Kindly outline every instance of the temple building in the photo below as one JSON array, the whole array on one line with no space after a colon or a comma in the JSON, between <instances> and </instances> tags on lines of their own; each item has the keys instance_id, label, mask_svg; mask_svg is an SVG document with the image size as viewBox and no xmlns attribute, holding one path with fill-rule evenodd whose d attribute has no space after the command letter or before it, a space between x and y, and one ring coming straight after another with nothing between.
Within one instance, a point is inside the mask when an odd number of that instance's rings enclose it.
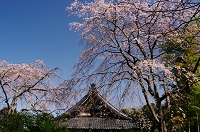
<instances>
[{"instance_id":1,"label":"temple building","mask_svg":"<svg viewBox=\"0 0 200 132\"><path fill-rule=\"evenodd\" d=\"M136 124L132 122L132 119L120 111L108 102L101 96L97 90L97 89L93 83L90 88L88 93L75 105L67 111L66 112L65 114L69 115L69 118L67 119L62 120L61 125L66 126L70 129L75 130L80 130L83 132L130 132L136 132L140 131Z\"/></svg>"}]
</instances>

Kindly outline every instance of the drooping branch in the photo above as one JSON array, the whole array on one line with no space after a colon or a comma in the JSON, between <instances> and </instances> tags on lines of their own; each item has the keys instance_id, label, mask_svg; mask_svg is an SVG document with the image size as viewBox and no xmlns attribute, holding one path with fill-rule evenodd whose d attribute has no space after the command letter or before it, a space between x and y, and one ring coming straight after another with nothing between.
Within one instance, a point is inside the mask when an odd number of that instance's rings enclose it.
<instances>
[{"instance_id":1,"label":"drooping branch","mask_svg":"<svg viewBox=\"0 0 200 132\"><path fill-rule=\"evenodd\" d=\"M12 113L16 108L19 104L19 99L24 102L23 103L22 109L26 109L23 107L28 107L32 104L35 104L37 109L45 110L46 109L50 109L47 107L49 107L47 102L51 102L51 105L58 105L60 101L59 101L65 93L63 92L64 90L57 86L57 87L52 85L52 81L53 77L59 77L56 73L57 68L50 70L49 70L43 62L39 60L29 64L21 63L23 64L11 64L5 61L0 60L0 75L1 77L0 82L1 92L4 96L4 97L0 99L7 105L8 109L8 114ZM62 102L66 101L64 98Z\"/></svg>"},{"instance_id":2,"label":"drooping branch","mask_svg":"<svg viewBox=\"0 0 200 132\"><path fill-rule=\"evenodd\" d=\"M121 96L125 98L125 94L129 95L126 90L132 86L129 85L136 85L143 96L156 122L157 126L160 126L159 130L164 132L165 118L163 114L164 112L162 105L165 100L170 107L170 102L169 97L173 99L172 94L177 94L178 92L171 87L176 81L171 70L173 67L168 67L166 63L162 60L165 55L161 48L166 42L174 37L182 36L192 20L199 15L199 4L186 1L181 1L177 0L171 1L163 0L165 1L159 1L121 0L114 3L110 1L95 1L91 3L83 3L76 1L70 6L66 8L71 14L76 15L83 20L79 23L71 23L70 26L76 30L82 32L83 45L85 49L79 61L75 66L76 70L73 77L77 79L77 85L82 89L84 83L94 83L93 81L99 82L103 90L104 87L106 91L114 91L116 92L121 91ZM135 94L135 89L131 89L130 92ZM154 109L151 103L155 103L156 109ZM122 88L119 90L120 85Z\"/></svg>"}]
</instances>

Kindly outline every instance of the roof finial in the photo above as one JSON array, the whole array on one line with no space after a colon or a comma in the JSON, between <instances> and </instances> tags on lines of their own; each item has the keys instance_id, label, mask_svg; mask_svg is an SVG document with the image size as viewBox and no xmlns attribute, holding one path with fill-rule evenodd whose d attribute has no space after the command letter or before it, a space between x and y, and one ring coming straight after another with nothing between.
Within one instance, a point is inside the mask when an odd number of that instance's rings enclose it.
<instances>
[{"instance_id":1,"label":"roof finial","mask_svg":"<svg viewBox=\"0 0 200 132\"><path fill-rule=\"evenodd\" d=\"M94 84L93 82L91 85L91 88L96 86L95 82Z\"/></svg>"},{"instance_id":2,"label":"roof finial","mask_svg":"<svg viewBox=\"0 0 200 132\"><path fill-rule=\"evenodd\" d=\"M89 93L97 93L98 92L95 84L93 83L92 83L90 88Z\"/></svg>"}]
</instances>

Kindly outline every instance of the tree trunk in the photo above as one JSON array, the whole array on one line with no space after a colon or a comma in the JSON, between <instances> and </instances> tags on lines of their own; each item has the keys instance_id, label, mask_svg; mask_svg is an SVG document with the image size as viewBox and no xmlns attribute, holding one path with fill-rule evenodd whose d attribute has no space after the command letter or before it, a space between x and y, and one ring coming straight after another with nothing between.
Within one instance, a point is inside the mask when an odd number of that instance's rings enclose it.
<instances>
[{"instance_id":1,"label":"tree trunk","mask_svg":"<svg viewBox=\"0 0 200 132\"><path fill-rule=\"evenodd\" d=\"M161 120L163 121L160 120L159 124L158 122L158 126L159 132L167 132L165 121Z\"/></svg>"},{"instance_id":2,"label":"tree trunk","mask_svg":"<svg viewBox=\"0 0 200 132\"><path fill-rule=\"evenodd\" d=\"M16 109L16 106L19 98L17 96L19 90L17 89L15 94L13 98L9 109L8 110L8 114L12 114Z\"/></svg>"}]
</instances>

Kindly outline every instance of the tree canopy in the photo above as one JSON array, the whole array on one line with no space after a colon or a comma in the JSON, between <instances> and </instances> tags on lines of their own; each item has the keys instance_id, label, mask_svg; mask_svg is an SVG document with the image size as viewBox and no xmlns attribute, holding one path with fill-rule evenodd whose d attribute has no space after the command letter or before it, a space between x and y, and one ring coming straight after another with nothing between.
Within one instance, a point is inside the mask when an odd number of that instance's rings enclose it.
<instances>
[{"instance_id":1,"label":"tree canopy","mask_svg":"<svg viewBox=\"0 0 200 132\"><path fill-rule=\"evenodd\" d=\"M151 1L147 0L95 0L91 2L82 3L76 0L66 9L69 13L80 18L81 22L74 22L70 23L70 27L76 31L81 31L82 39L81 43L85 49L82 53L78 62L75 66L74 78L72 80L76 82L76 87L83 87L85 83L98 83L102 89L107 89L104 91L116 91L122 98L122 103L125 98L135 95L136 88L144 95L139 98L145 101L158 127L159 131L166 132L165 114L173 116L171 106L171 100L176 99L179 95L179 87L177 83L176 77L172 69L178 66L173 64L168 65L167 62L162 60L163 56L166 54L166 50L162 50L162 45L169 44L175 47L175 43L165 43L177 38L178 42L183 40L188 32L189 27L191 22L197 21L200 14L199 9L200 2L184 0L161 0L163 1L155 0ZM192 47L190 43L194 40L199 42L199 32L196 32L196 34L191 41L185 44L186 47ZM162 103L167 103L166 108L169 112L164 114ZM193 28L199 30L199 25L193 25ZM188 74L187 78L193 78L193 74ZM152 103L155 104L156 108L153 107Z\"/></svg>"},{"instance_id":2,"label":"tree canopy","mask_svg":"<svg viewBox=\"0 0 200 132\"><path fill-rule=\"evenodd\" d=\"M12 64L7 62L3 60L0 60L0 98L1 104L0 108L3 109L5 106L8 110L8 114L13 113L18 107L18 110L27 110L52 111L58 109L58 105L60 110L64 105L64 108L67 104L66 102L67 98L62 98L67 96L65 96L64 88L63 88L58 85L57 86L53 84L53 80L58 77L56 70L57 68L51 70L47 67L43 61L38 60L34 62L29 64L25 63L17 64ZM66 104L63 105L63 103L66 103Z\"/></svg>"}]
</instances>

